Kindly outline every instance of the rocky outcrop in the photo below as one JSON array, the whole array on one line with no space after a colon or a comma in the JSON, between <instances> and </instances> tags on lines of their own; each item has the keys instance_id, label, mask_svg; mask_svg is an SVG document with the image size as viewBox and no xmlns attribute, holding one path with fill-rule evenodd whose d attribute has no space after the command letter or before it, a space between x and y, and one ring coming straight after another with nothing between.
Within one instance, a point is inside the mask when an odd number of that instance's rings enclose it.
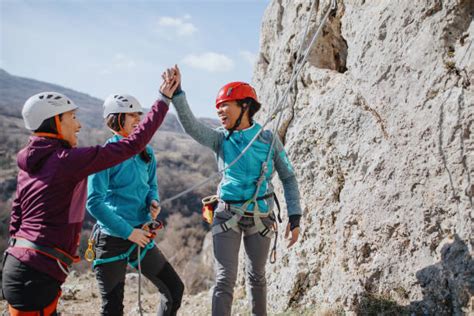
<instances>
[{"instance_id":1,"label":"rocky outcrop","mask_svg":"<svg viewBox=\"0 0 474 316\"><path fill-rule=\"evenodd\" d=\"M278 263L268 266L269 309L274 312L295 308L330 308L363 314L374 309L444 315L468 313L474 291L472 228L474 184L474 47L473 2L468 0L432 1L389 1L339 0L337 9L331 16L289 96L279 131L298 176L304 211L301 241L288 251L280 236ZM312 1L274 0L265 11L260 43L261 50L254 74L254 83L266 110L258 119L263 120L286 88L293 70L307 17L311 16L308 37L313 35L330 1L322 1L310 11Z\"/></svg>"}]
</instances>

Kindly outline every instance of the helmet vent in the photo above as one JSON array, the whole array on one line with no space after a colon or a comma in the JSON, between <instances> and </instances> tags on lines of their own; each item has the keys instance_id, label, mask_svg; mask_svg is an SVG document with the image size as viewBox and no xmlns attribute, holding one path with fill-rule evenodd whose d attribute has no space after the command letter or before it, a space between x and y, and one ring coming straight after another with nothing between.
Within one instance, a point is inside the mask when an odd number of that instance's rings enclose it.
<instances>
[{"instance_id":1,"label":"helmet vent","mask_svg":"<svg viewBox=\"0 0 474 316\"><path fill-rule=\"evenodd\" d=\"M47 96L47 99L51 99L53 96L54 95L50 94Z\"/></svg>"},{"instance_id":2,"label":"helmet vent","mask_svg":"<svg viewBox=\"0 0 474 316\"><path fill-rule=\"evenodd\" d=\"M124 99L121 101L125 102L129 102L128 99Z\"/></svg>"},{"instance_id":3,"label":"helmet vent","mask_svg":"<svg viewBox=\"0 0 474 316\"><path fill-rule=\"evenodd\" d=\"M39 99L43 99L44 97L44 95L40 95L39 98Z\"/></svg>"},{"instance_id":4,"label":"helmet vent","mask_svg":"<svg viewBox=\"0 0 474 316\"><path fill-rule=\"evenodd\" d=\"M57 100L61 99L61 96L57 96L53 99Z\"/></svg>"},{"instance_id":5,"label":"helmet vent","mask_svg":"<svg viewBox=\"0 0 474 316\"><path fill-rule=\"evenodd\" d=\"M72 104L71 103L68 99L67 102L68 104Z\"/></svg>"}]
</instances>

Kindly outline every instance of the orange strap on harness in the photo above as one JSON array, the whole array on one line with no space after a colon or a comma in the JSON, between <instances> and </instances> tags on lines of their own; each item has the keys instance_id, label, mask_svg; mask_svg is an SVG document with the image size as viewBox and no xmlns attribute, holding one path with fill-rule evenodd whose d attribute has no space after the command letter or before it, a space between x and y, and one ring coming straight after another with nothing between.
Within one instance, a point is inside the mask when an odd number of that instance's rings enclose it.
<instances>
[{"instance_id":1,"label":"orange strap on harness","mask_svg":"<svg viewBox=\"0 0 474 316\"><path fill-rule=\"evenodd\" d=\"M53 314L56 310L59 299L62 293L63 292L59 291L57 297L48 305L41 310L37 311L22 311L17 309L10 305L8 305L10 315L13 316L49 316Z\"/></svg>"}]
</instances>

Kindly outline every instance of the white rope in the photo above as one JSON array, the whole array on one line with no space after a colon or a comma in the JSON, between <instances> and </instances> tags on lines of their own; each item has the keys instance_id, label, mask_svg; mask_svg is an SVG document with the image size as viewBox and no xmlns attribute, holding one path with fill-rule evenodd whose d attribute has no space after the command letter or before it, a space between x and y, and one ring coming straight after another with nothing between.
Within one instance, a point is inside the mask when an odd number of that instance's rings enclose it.
<instances>
[{"instance_id":1,"label":"white rope","mask_svg":"<svg viewBox=\"0 0 474 316\"><path fill-rule=\"evenodd\" d=\"M163 205L176 199L209 182L233 166L245 153L257 139L264 130L264 127L270 123L274 119L276 114L283 110L283 106L286 99L291 88L306 62L309 55L310 50L316 41L329 16L330 12L336 8L336 0L332 0L331 6L329 7L316 32L313 36L300 64L298 68L296 67L299 60L296 60L295 69L292 74L290 81L282 97L278 100L277 105L262 125L261 129L257 133L251 140L249 143L235 159L223 169L216 172L204 180L181 192L173 196L162 201L161 205ZM308 17L305 34L307 31L310 20Z\"/></svg>"},{"instance_id":2,"label":"white rope","mask_svg":"<svg viewBox=\"0 0 474 316\"><path fill-rule=\"evenodd\" d=\"M258 193L265 177L266 171L267 173L268 166L274 146L276 137L273 137L271 145L267 154L266 160L262 166L261 174L256 186L256 189L252 201L254 203L257 201ZM307 18L306 23L305 31L300 41L300 44L297 53L295 61L295 65L292 72L290 78L294 78L296 71L299 58L300 59L304 41L307 35L309 29L311 14L316 4L320 1L318 0L313 1ZM273 128L272 135L276 135L281 122L282 116L281 110L278 114L278 118L276 123ZM284 97L282 103L285 103L288 96L289 88ZM330 12L331 9L327 11ZM310 44L309 48L312 46ZM291 88L291 85L288 86Z\"/></svg>"},{"instance_id":3,"label":"white rope","mask_svg":"<svg viewBox=\"0 0 474 316\"><path fill-rule=\"evenodd\" d=\"M143 314L143 312L141 304L141 263L140 256L141 254L140 245L137 245L137 251L138 269L138 302L139 314L142 316Z\"/></svg>"}]
</instances>

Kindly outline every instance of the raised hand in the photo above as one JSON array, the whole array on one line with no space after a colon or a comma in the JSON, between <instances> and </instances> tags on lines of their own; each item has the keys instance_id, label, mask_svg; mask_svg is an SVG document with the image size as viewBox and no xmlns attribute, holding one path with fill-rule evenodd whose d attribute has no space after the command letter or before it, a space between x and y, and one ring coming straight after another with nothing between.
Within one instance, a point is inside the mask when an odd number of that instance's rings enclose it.
<instances>
[{"instance_id":1,"label":"raised hand","mask_svg":"<svg viewBox=\"0 0 474 316\"><path fill-rule=\"evenodd\" d=\"M163 81L161 85L160 86L160 92L165 96L171 99L176 89L179 85L180 81L175 78L173 78L171 69L167 69L162 75Z\"/></svg>"}]
</instances>

